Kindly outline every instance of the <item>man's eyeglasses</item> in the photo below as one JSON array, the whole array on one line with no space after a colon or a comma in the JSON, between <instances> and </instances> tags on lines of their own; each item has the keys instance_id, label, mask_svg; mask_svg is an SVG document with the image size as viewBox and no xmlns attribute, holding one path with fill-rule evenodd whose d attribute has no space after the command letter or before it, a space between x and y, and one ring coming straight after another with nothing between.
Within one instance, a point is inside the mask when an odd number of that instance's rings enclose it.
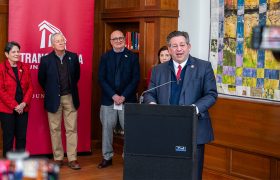
<instances>
[{"instance_id":1,"label":"man's eyeglasses","mask_svg":"<svg viewBox=\"0 0 280 180\"><path fill-rule=\"evenodd\" d=\"M120 41L120 42L124 40L126 38L124 37L117 37L110 39L114 42Z\"/></svg>"},{"instance_id":2,"label":"man's eyeglasses","mask_svg":"<svg viewBox=\"0 0 280 180\"><path fill-rule=\"evenodd\" d=\"M175 50L179 48L178 47L182 48L186 48L188 44L189 43L183 42L185 43L176 44L172 44L171 43L170 48Z\"/></svg>"}]
</instances>

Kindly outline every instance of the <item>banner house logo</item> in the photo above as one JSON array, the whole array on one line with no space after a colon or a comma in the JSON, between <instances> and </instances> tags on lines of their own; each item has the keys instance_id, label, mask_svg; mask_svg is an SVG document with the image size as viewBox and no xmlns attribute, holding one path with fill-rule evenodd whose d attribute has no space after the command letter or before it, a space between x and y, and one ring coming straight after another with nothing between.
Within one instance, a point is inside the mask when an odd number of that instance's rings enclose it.
<instances>
[{"instance_id":1,"label":"banner house logo","mask_svg":"<svg viewBox=\"0 0 280 180\"><path fill-rule=\"evenodd\" d=\"M51 43L51 35L55 33L61 33L63 34L60 29L50 23L45 20L44 20L38 25L39 31L40 33L41 31L40 49L45 52L44 48L48 48L52 46ZM43 53L33 52L34 53L26 52L22 52L21 55L21 61L25 63L30 64L30 69L35 69L36 71L39 67L41 57L46 55L49 53L47 52ZM83 64L83 58L82 54L78 54L78 56L80 64Z\"/></svg>"},{"instance_id":2,"label":"banner house logo","mask_svg":"<svg viewBox=\"0 0 280 180\"><path fill-rule=\"evenodd\" d=\"M58 33L60 33L61 32L59 28L56 27L50 23L45 20L43 21L38 25L39 29L40 32L41 30L41 37L40 48L43 49L41 48L46 48L46 37L48 43L47 47L51 47L51 34Z\"/></svg>"}]
</instances>

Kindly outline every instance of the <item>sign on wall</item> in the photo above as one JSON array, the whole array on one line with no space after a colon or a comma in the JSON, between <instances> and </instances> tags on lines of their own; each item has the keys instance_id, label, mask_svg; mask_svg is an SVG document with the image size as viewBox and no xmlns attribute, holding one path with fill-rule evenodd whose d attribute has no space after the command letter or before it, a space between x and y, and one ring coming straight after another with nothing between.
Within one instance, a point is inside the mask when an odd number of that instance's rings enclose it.
<instances>
[{"instance_id":1,"label":"sign on wall","mask_svg":"<svg viewBox=\"0 0 280 180\"><path fill-rule=\"evenodd\" d=\"M78 152L87 152L91 151L91 96L92 68L93 36L94 0L85 0L81 1L77 0L46 0L9 0L9 41L16 41L20 43L21 47L21 61L30 65L32 79L34 87L34 91L29 118L27 136L27 150L32 154L48 154L52 153L50 136L47 115L43 107L44 93L40 87L37 79L38 69L41 57L52 51L50 40L50 35L57 32L62 32L66 38L67 42L66 46L68 50L78 54L81 67L81 74L79 83L80 107L78 110ZM65 141L65 134L63 131L63 140Z\"/></svg>"}]
</instances>

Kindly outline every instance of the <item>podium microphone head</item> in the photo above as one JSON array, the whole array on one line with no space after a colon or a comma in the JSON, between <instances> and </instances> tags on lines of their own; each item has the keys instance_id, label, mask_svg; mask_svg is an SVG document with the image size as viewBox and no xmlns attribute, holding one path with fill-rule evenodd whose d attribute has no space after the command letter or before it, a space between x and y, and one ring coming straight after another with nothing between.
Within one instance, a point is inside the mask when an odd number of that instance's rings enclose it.
<instances>
[{"instance_id":1,"label":"podium microphone head","mask_svg":"<svg viewBox=\"0 0 280 180\"><path fill-rule=\"evenodd\" d=\"M142 94L139 98L139 104L142 104L144 99L143 95Z\"/></svg>"}]
</instances>

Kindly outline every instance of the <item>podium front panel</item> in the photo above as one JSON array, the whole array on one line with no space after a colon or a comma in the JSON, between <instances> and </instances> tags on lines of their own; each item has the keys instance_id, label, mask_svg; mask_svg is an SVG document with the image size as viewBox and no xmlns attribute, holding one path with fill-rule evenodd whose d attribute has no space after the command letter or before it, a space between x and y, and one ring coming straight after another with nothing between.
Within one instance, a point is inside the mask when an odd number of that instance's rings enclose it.
<instances>
[{"instance_id":1,"label":"podium front panel","mask_svg":"<svg viewBox=\"0 0 280 180\"><path fill-rule=\"evenodd\" d=\"M151 177L147 179L167 179L170 177L177 179L183 178L192 179L194 170L196 143L196 123L197 117L195 114L195 107L191 106L176 106L158 105L136 104L126 104L125 109L125 123L124 128L125 132L124 155L125 164L124 167L124 179L146 179L145 177Z\"/></svg>"}]
</instances>

